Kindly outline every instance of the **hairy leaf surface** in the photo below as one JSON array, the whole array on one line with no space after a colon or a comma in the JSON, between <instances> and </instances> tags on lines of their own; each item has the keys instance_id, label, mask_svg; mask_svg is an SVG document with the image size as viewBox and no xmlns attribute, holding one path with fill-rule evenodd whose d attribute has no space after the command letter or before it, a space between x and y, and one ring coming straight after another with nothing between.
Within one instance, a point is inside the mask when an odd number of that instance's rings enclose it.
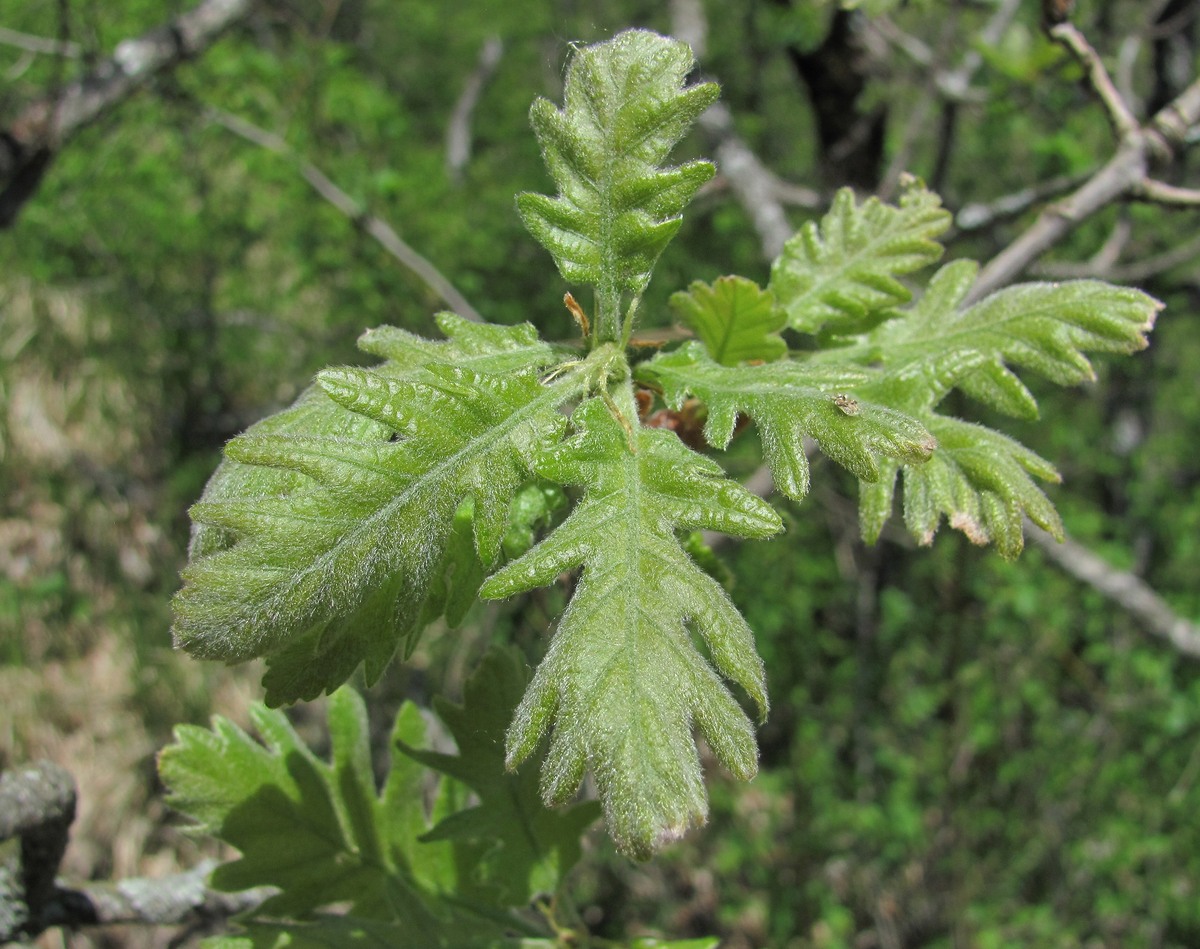
<instances>
[{"instance_id":1,"label":"hairy leaf surface","mask_svg":"<svg viewBox=\"0 0 1200 949\"><path fill-rule=\"evenodd\" d=\"M1063 527L1050 501L1031 479L1059 480L1053 466L1012 439L986 428L936 414L933 409L956 387L1000 411L1027 419L1037 418L1037 402L1011 367L1030 370L1064 386L1095 378L1087 352L1132 352L1142 348L1161 304L1139 291L1087 280L1055 284L1023 284L1004 289L965 309L959 306L973 284L977 268L972 261L957 261L939 270L920 302L876 329L858 345L820 355L836 365L847 359L871 365L874 378L861 391L916 415L938 439L939 447L932 460L919 468L904 466L904 519L920 543L929 544L943 517L977 543L994 542L1005 557L1014 557L1022 550L1024 516L1060 538ZM898 464L890 464L876 485L863 488L860 513L864 536L875 540L891 512Z\"/></svg>"},{"instance_id":2,"label":"hairy leaf surface","mask_svg":"<svg viewBox=\"0 0 1200 949\"><path fill-rule=\"evenodd\" d=\"M1036 418L1037 406L1028 390L1008 366L1031 370L1061 385L1071 385L1096 378L1086 352L1133 352L1143 348L1161 303L1138 290L1115 287L1095 280L1022 284L1004 289L963 310L959 305L973 284L978 265L972 261L956 261L935 274L923 299L908 311L876 329L850 356L866 353L883 368L882 379L890 397L914 408L932 408L955 386L997 409L1022 418Z\"/></svg>"},{"instance_id":3,"label":"hairy leaf surface","mask_svg":"<svg viewBox=\"0 0 1200 949\"><path fill-rule=\"evenodd\" d=\"M290 492L205 498L192 509L193 519L236 536L236 544L195 559L184 572L186 584L175 599L175 640L198 656L236 661L254 656L268 657L268 701L275 703L310 697L339 685L363 661L369 682L376 680L399 646L409 647L430 617L474 594L479 570L456 540L464 535L468 515L479 562L495 559L509 523L509 506L529 475L526 461L544 440L557 438L564 424L556 407L579 390L568 376L543 386L531 371L490 374L462 365L418 364L405 371L398 362L394 371L350 368L327 370L318 377L323 393L351 420L366 419L373 427L351 424L352 437L323 432L251 431L228 444L226 457L246 467L282 470ZM510 360L513 350L491 344L467 355L466 361ZM530 358L528 340L521 340L521 361ZM499 338L512 340L510 332L494 328Z\"/></svg>"},{"instance_id":4,"label":"hairy leaf surface","mask_svg":"<svg viewBox=\"0 0 1200 949\"><path fill-rule=\"evenodd\" d=\"M567 70L562 110L543 99L536 100L529 115L550 172L560 190L556 198L527 192L518 196L517 205L529 231L549 250L566 281L596 285L600 302L600 323L614 319L621 292L639 294L646 287L655 261L681 225L680 214L699 187L713 176L713 166L704 160L663 168L663 161L699 114L717 98L715 84L682 85L694 62L688 45L636 29L577 52ZM617 337L601 333L601 340Z\"/></svg>"},{"instance_id":5,"label":"hairy leaf surface","mask_svg":"<svg viewBox=\"0 0 1200 949\"><path fill-rule=\"evenodd\" d=\"M757 753L751 723L692 640L689 630L700 635L718 671L744 689L763 715L768 707L762 665L754 649L752 634L722 588L686 555L675 532L708 528L747 537L766 537L781 528L779 516L765 503L722 475L717 464L688 450L671 432L642 428L627 431L602 399L591 399L574 413L577 434L537 459L538 473L559 483L584 485L585 496L569 517L541 543L491 577L480 591L486 597L504 597L551 582L563 572L582 564L584 570L567 611L507 734L508 762L513 768L530 755L553 725L553 732L541 779L546 802L561 803L574 794L587 769L595 774L610 833L624 853L643 858L706 817L706 800L691 728L696 728L731 772L746 779L756 771Z\"/></svg>"},{"instance_id":6,"label":"hairy leaf surface","mask_svg":"<svg viewBox=\"0 0 1200 949\"><path fill-rule=\"evenodd\" d=\"M769 287L786 312L789 326L802 332L844 335L862 332L886 317L888 308L910 301L912 293L898 278L936 262L943 250L934 239L948 228L951 220L935 194L914 183L905 191L897 207L871 197L859 206L849 188L838 191L832 206L820 223L808 222L787 243L772 268Z\"/></svg>"},{"instance_id":7,"label":"hairy leaf surface","mask_svg":"<svg viewBox=\"0 0 1200 949\"><path fill-rule=\"evenodd\" d=\"M809 490L810 474L803 441L806 436L816 440L822 451L867 482L878 478L880 457L921 460L929 457L937 442L916 419L880 404L861 401L848 393L871 377L857 366L832 363L779 362L758 366L725 367L714 362L701 346L693 342L640 366L638 374L662 384L667 402L678 408L690 393L706 404L708 412L704 433L709 443L723 449L733 435L739 413L752 417L760 431L764 454L777 487L789 497L801 499Z\"/></svg>"},{"instance_id":8,"label":"hairy leaf surface","mask_svg":"<svg viewBox=\"0 0 1200 949\"><path fill-rule=\"evenodd\" d=\"M741 362L772 362L787 354L787 344L778 333L786 324L786 315L776 303L772 294L759 288L754 282L742 277L726 276L717 279L711 286L696 280L687 290L672 294L669 303L675 318L693 330L714 361L724 366L734 366Z\"/></svg>"}]
</instances>

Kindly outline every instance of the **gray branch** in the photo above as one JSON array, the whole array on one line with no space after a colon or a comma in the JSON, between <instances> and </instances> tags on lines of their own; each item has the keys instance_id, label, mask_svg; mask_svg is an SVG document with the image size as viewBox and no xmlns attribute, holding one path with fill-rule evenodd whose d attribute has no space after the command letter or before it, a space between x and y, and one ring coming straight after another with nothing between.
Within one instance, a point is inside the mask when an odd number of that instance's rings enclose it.
<instances>
[{"instance_id":1,"label":"gray branch","mask_svg":"<svg viewBox=\"0 0 1200 949\"><path fill-rule=\"evenodd\" d=\"M1131 573L1113 567L1097 555L1073 540L1068 539L1061 543L1037 526L1027 522L1024 528L1027 538L1038 545L1049 559L1070 575L1093 588L1139 621L1146 629L1169 642L1177 650L1191 657L1200 658L1200 626L1178 615L1145 581Z\"/></svg>"},{"instance_id":2,"label":"gray branch","mask_svg":"<svg viewBox=\"0 0 1200 949\"><path fill-rule=\"evenodd\" d=\"M362 205L339 187L316 166L300 157L282 138L232 114L210 108L208 115L211 121L246 140L279 155L292 163L303 178L319 195L373 238L400 263L420 279L458 315L476 322L483 322L483 318L467 300L433 264L404 241L388 223L366 211Z\"/></svg>"},{"instance_id":3,"label":"gray branch","mask_svg":"<svg viewBox=\"0 0 1200 949\"><path fill-rule=\"evenodd\" d=\"M503 44L499 36L490 36L482 46L476 68L469 77L451 115L446 134L446 167L448 176L456 183L460 182L471 155L471 123L476 107L484 89L498 67L503 51Z\"/></svg>"},{"instance_id":4,"label":"gray branch","mask_svg":"<svg viewBox=\"0 0 1200 949\"><path fill-rule=\"evenodd\" d=\"M136 878L113 882L88 882L72 885L56 878L75 814L76 790L72 775L54 763L44 761L0 774L0 944L31 939L50 928L126 923L207 927L261 904L273 891L266 887L231 894L212 890L204 883L215 864L209 860L186 872L156 879Z\"/></svg>"},{"instance_id":5,"label":"gray branch","mask_svg":"<svg viewBox=\"0 0 1200 949\"><path fill-rule=\"evenodd\" d=\"M748 215L759 238L764 256L768 261L776 259L795 230L788 220L783 206L785 202L813 208L818 207L822 199L815 191L786 183L769 170L735 130L732 116L727 106L717 102L699 118L699 124L714 143L716 163L719 171ZM690 44L697 59L702 59L706 49L708 25L703 7L699 0L672 0L670 7L672 34Z\"/></svg>"},{"instance_id":6,"label":"gray branch","mask_svg":"<svg viewBox=\"0 0 1200 949\"><path fill-rule=\"evenodd\" d=\"M1115 154L1096 173L1065 199L1046 208L1030 227L983 268L965 303L970 304L1011 282L1034 261L1070 233L1079 223L1112 203L1132 199L1149 200L1180 206L1194 206L1200 196L1190 189L1173 189L1151 178L1152 167L1167 162L1186 146L1189 134L1200 119L1200 80L1194 82L1146 124L1139 124L1109 78L1098 56L1075 27L1066 22L1051 29L1051 36L1068 48L1088 70L1089 79L1119 139Z\"/></svg>"},{"instance_id":7,"label":"gray branch","mask_svg":"<svg viewBox=\"0 0 1200 949\"><path fill-rule=\"evenodd\" d=\"M112 55L60 91L30 103L5 129L0 129L0 228L11 226L22 206L34 195L51 159L79 132L138 91L156 77L206 49L228 29L250 13L255 0L203 0L196 7L140 37L127 39L118 44Z\"/></svg>"}]
</instances>

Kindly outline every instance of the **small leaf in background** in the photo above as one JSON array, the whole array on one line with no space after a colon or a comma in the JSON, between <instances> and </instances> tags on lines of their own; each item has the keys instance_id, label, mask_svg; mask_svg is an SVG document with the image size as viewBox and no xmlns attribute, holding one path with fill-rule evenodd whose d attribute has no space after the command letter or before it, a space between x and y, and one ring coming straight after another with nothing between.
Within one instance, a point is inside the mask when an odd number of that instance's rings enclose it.
<instances>
[{"instance_id":1,"label":"small leaf in background","mask_svg":"<svg viewBox=\"0 0 1200 949\"><path fill-rule=\"evenodd\" d=\"M279 890L255 911L258 917L292 921L283 926L249 923L247 934L210 943L229 946L389 945L397 947L539 945L541 940L506 938L515 932L537 937L536 927L507 908L524 907L535 893L555 893L580 851L580 835L598 815L595 804L582 804L564 811L549 811L541 804L533 779L504 771L503 731L528 678L520 659L508 650L488 653L467 686L466 706L440 705L448 726L459 743L459 757L425 751L425 724L417 707L407 703L398 713L392 736L393 758L381 791L376 789L368 742L366 709L357 691L337 690L329 699L330 763L314 757L280 712L256 706L251 714L264 745L224 719L216 718L212 729L179 725L175 743L162 752L158 766L172 806L197 821L197 828L237 848L243 856L214 870L213 885L228 892L266 885ZM437 783L432 811L427 813L430 767L446 776ZM464 784L480 795L479 804L463 810ZM339 903L345 914L318 912Z\"/></svg>"},{"instance_id":2,"label":"small leaf in background","mask_svg":"<svg viewBox=\"0 0 1200 949\"><path fill-rule=\"evenodd\" d=\"M754 282L742 277L726 276L717 279L711 286L697 280L686 290L672 294L669 303L675 318L694 331L714 361L724 366L734 366L741 362L772 362L787 354L787 344L778 333L786 324L786 315L776 303L772 294L759 288Z\"/></svg>"},{"instance_id":3,"label":"small leaf in background","mask_svg":"<svg viewBox=\"0 0 1200 949\"><path fill-rule=\"evenodd\" d=\"M520 774L505 772L505 732L530 678L522 658L512 651L496 649L486 655L466 684L463 706L438 699L435 710L455 739L459 754L448 755L401 745L399 749L419 763L462 782L478 795L479 805L450 814L421 839L430 841L463 839L493 841L496 845L483 854L475 871L480 883L497 889L502 905L522 905L538 894L553 894L565 874L580 859L580 835L599 817L599 807L592 801L553 811L542 805L533 769Z\"/></svg>"}]
</instances>

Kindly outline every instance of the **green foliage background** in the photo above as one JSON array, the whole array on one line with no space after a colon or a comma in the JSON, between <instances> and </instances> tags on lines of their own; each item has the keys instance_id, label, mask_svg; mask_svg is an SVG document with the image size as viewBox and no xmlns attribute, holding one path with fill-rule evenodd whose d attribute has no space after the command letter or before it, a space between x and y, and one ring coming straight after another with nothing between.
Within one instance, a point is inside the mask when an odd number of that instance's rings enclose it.
<instances>
[{"instance_id":1,"label":"green foliage background","mask_svg":"<svg viewBox=\"0 0 1200 949\"><path fill-rule=\"evenodd\" d=\"M61 156L14 229L0 236L0 569L0 684L24 715L54 718L51 684L63 669L81 669L78 689L98 689L96 651L107 642L131 658L126 683L146 738L129 752L145 767L173 721L205 721L222 672L180 663L167 648L167 605L187 543L183 510L198 494L226 438L295 397L319 366L360 360L352 344L362 328L386 322L430 334L439 301L309 189L287 162L215 126L205 110L223 109L279 134L436 264L489 319L563 335L562 280L518 219L512 195L546 188L526 109L534 93L558 101L569 42L598 40L627 25L670 29L661 5L632 2L496 4L350 0L279 4L88 131ZM577 873L584 916L599 934L721 935L729 947L1200 945L1200 678L1195 667L1030 549L1012 564L945 531L931 550L914 551L893 535L864 550L839 472L825 465L804 503L780 505L789 530L781 540L723 550L736 581L732 595L758 634L773 698L758 779L746 789L715 774L710 824L648 867L631 868L597 841ZM1148 352L1100 366L1100 383L1077 391L1035 387L1043 422L1014 434L1060 468L1065 485L1051 492L1070 534L1144 577L1185 616L1200 617L1196 580L1200 518L1194 264L1159 275L1144 289L1168 303ZM1031 8L983 58L983 101L964 107L947 170L935 183L952 209L1004 195L1038 180L1095 169L1110 148L1106 122L1077 83L1078 72L1040 38ZM719 79L741 134L781 176L817 185L813 124L785 50L819 43L832 5L712 4L706 72ZM670 324L669 294L728 272L768 280L756 235L727 191L703 195L661 261L641 313L648 326ZM490 640L513 641L539 656L562 595L551 588L528 602L483 608L453 637L428 637L414 672L377 686L380 701L460 682ZM494 32L506 50L475 114L473 157L458 185L443 171L445 122L486 38ZM1194 217L1140 208L1109 211L1076 231L1057 259L1086 259L1123 213L1134 221L1134 258L1189 240ZM161 2L68 3L71 38L98 53L162 20ZM910 3L892 14L913 35L967 49L991 8ZM4 115L80 66L0 48ZM891 108L888 147L895 154L924 73L895 52L867 96ZM1141 5L1129 1L1080 18L1096 46L1112 53ZM38 0L3 8L0 25L47 37L58 34L58 3ZM953 241L949 256L990 257L1026 220ZM14 714L0 764L42 754L36 727ZM938 137L928 125L907 167L933 180ZM754 445L736 440L726 461L745 474L758 463ZM711 152L694 136L680 160ZM116 858L99 856L86 870L104 875ZM59 713L63 733L87 718Z\"/></svg>"}]
</instances>

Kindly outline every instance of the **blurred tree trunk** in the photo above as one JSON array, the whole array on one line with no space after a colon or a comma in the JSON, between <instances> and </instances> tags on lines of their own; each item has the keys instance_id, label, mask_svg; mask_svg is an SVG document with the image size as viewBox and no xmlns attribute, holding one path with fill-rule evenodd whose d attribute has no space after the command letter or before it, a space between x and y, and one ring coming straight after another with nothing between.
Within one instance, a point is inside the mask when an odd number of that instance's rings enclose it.
<instances>
[{"instance_id":1,"label":"blurred tree trunk","mask_svg":"<svg viewBox=\"0 0 1200 949\"><path fill-rule=\"evenodd\" d=\"M819 47L807 52L793 46L788 50L791 61L806 89L816 120L819 149L817 160L822 183L831 188L848 185L864 191L874 191L882 175L887 114L886 107L879 105L864 113L859 107L868 83L871 66L871 55L864 42L861 30L862 14L857 11L840 9L833 15L828 33ZM794 0L775 0L779 5L790 6Z\"/></svg>"}]
</instances>

